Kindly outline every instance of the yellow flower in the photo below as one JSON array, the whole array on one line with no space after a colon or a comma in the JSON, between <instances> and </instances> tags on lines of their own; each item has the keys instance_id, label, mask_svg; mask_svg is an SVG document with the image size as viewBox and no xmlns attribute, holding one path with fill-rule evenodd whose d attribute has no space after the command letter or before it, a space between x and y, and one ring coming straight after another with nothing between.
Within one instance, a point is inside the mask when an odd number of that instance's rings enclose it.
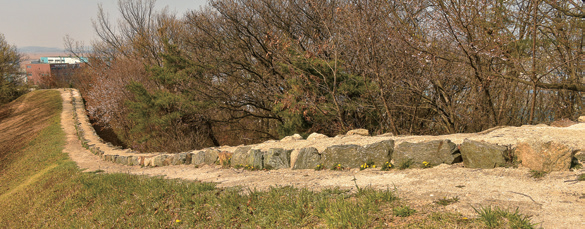
<instances>
[{"instance_id":1,"label":"yellow flower","mask_svg":"<svg viewBox=\"0 0 585 229\"><path fill-rule=\"evenodd\" d=\"M374 165L372 165L372 168L376 168L376 166Z\"/></svg>"},{"instance_id":2,"label":"yellow flower","mask_svg":"<svg viewBox=\"0 0 585 229\"><path fill-rule=\"evenodd\" d=\"M181 221L182 220L176 219L176 223L180 223Z\"/></svg>"}]
</instances>

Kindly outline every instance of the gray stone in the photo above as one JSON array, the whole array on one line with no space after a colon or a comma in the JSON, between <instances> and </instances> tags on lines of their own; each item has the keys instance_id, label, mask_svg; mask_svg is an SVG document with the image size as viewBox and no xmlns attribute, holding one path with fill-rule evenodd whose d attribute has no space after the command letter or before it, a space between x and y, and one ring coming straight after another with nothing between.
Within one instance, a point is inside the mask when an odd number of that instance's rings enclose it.
<instances>
[{"instance_id":1,"label":"gray stone","mask_svg":"<svg viewBox=\"0 0 585 229\"><path fill-rule=\"evenodd\" d=\"M205 163L205 151L195 151L191 153L191 164L197 166Z\"/></svg>"},{"instance_id":2,"label":"gray stone","mask_svg":"<svg viewBox=\"0 0 585 229\"><path fill-rule=\"evenodd\" d=\"M190 164L191 162L190 157L189 160L187 159L188 153L179 153L177 154L172 155L170 163L171 165L175 165ZM189 157L191 156L189 153Z\"/></svg>"},{"instance_id":3,"label":"gray stone","mask_svg":"<svg viewBox=\"0 0 585 229\"><path fill-rule=\"evenodd\" d=\"M134 156L128 156L128 165L132 166L139 165L140 165L139 158L140 157Z\"/></svg>"},{"instance_id":4,"label":"gray stone","mask_svg":"<svg viewBox=\"0 0 585 229\"><path fill-rule=\"evenodd\" d=\"M385 164L386 162L390 162L392 158L392 154L394 149L394 140L386 140L379 142L375 143L364 146L359 149L362 164L366 162L373 162L374 165L381 166Z\"/></svg>"},{"instance_id":5,"label":"gray stone","mask_svg":"<svg viewBox=\"0 0 585 229\"><path fill-rule=\"evenodd\" d=\"M244 166L248 164L248 163L249 152L251 148L250 146L246 146L244 147L238 147L234 152L231 159L231 165L234 166L239 165Z\"/></svg>"},{"instance_id":6,"label":"gray stone","mask_svg":"<svg viewBox=\"0 0 585 229\"><path fill-rule=\"evenodd\" d=\"M316 148L310 147L306 148L304 148L300 149L297 157L296 161L293 166L293 169L314 169L320 162L321 156Z\"/></svg>"},{"instance_id":7,"label":"gray stone","mask_svg":"<svg viewBox=\"0 0 585 229\"><path fill-rule=\"evenodd\" d=\"M218 153L221 151L214 149L206 149L205 152L205 156L204 154L205 160L204 158L204 163L210 165L214 165L218 159Z\"/></svg>"},{"instance_id":8,"label":"gray stone","mask_svg":"<svg viewBox=\"0 0 585 229\"><path fill-rule=\"evenodd\" d=\"M481 168L488 169L497 167L502 166L506 164L506 159L511 153L508 147L504 146L469 140L467 138L460 147L460 151L462 156L463 163L466 168Z\"/></svg>"},{"instance_id":9,"label":"gray stone","mask_svg":"<svg viewBox=\"0 0 585 229\"><path fill-rule=\"evenodd\" d=\"M519 142L516 147L515 152L523 166L527 167L533 170L549 172L554 171L560 171L567 170L570 168L572 160L577 151L566 145L565 144L553 141L549 141L538 139L529 141Z\"/></svg>"},{"instance_id":10,"label":"gray stone","mask_svg":"<svg viewBox=\"0 0 585 229\"><path fill-rule=\"evenodd\" d=\"M116 158L115 163L124 165L128 165L128 157L126 156L119 156L117 157Z\"/></svg>"},{"instance_id":11,"label":"gray stone","mask_svg":"<svg viewBox=\"0 0 585 229\"><path fill-rule=\"evenodd\" d=\"M164 166L164 162L167 157L166 155L156 155L158 156L154 156L151 160L150 166L157 167L159 167Z\"/></svg>"},{"instance_id":12,"label":"gray stone","mask_svg":"<svg viewBox=\"0 0 585 229\"><path fill-rule=\"evenodd\" d=\"M330 168L337 164L342 164L340 165L344 167L355 168L359 168L361 164L365 163L365 159L361 157L360 149L361 147L357 145L334 145L336 146L331 146L324 150L321 155L321 161L326 168Z\"/></svg>"},{"instance_id":13,"label":"gray stone","mask_svg":"<svg viewBox=\"0 0 585 229\"><path fill-rule=\"evenodd\" d=\"M104 161L113 162L115 162L117 155L111 155L107 154L109 155L104 155Z\"/></svg>"},{"instance_id":14,"label":"gray stone","mask_svg":"<svg viewBox=\"0 0 585 229\"><path fill-rule=\"evenodd\" d=\"M394 160L395 165L400 166L410 160L413 162L412 167L422 167L422 163L426 161L427 162L434 166L444 163L449 164L456 163L461 161L461 156L457 148L457 145L449 140L437 140L433 141L416 143L404 142L400 144L395 148L392 156Z\"/></svg>"},{"instance_id":15,"label":"gray stone","mask_svg":"<svg viewBox=\"0 0 585 229\"><path fill-rule=\"evenodd\" d=\"M269 149L264 155L264 167L268 168L277 169L286 168L290 168L290 157L292 150L286 150L279 148L272 148L274 149Z\"/></svg>"},{"instance_id":16,"label":"gray stone","mask_svg":"<svg viewBox=\"0 0 585 229\"><path fill-rule=\"evenodd\" d=\"M263 169L263 154L264 154L261 150L257 149L253 149L249 151L248 157L246 165L250 165L254 167L256 169Z\"/></svg>"}]
</instances>

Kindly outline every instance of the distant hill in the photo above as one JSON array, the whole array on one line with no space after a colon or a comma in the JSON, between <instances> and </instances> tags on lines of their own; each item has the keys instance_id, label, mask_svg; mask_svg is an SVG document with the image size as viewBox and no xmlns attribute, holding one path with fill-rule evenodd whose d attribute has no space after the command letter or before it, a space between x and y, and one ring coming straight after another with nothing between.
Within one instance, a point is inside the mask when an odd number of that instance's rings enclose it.
<instances>
[{"instance_id":1,"label":"distant hill","mask_svg":"<svg viewBox=\"0 0 585 229\"><path fill-rule=\"evenodd\" d=\"M60 48L53 47L49 47L31 46L26 46L24 47L18 47L18 51L22 53L61 53L65 52L65 50Z\"/></svg>"}]
</instances>

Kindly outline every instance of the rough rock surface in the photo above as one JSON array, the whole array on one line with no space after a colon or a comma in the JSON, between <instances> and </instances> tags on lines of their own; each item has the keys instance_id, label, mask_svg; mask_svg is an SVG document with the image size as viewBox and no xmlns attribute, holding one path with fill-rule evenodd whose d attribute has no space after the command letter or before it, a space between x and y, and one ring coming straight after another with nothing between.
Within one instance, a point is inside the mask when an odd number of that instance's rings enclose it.
<instances>
[{"instance_id":1,"label":"rough rock surface","mask_svg":"<svg viewBox=\"0 0 585 229\"><path fill-rule=\"evenodd\" d=\"M359 154L362 159L363 157L362 161L369 162L373 162L374 165L381 166L385 164L386 162L390 162L391 160L394 148L394 140L385 140L380 142L369 144L359 148Z\"/></svg>"},{"instance_id":2,"label":"rough rock surface","mask_svg":"<svg viewBox=\"0 0 585 229\"><path fill-rule=\"evenodd\" d=\"M319 163L320 165L321 156L316 148L310 147L299 149L297 158L292 167L294 169L314 169Z\"/></svg>"},{"instance_id":3,"label":"rough rock surface","mask_svg":"<svg viewBox=\"0 0 585 229\"><path fill-rule=\"evenodd\" d=\"M343 167L354 168L359 168L361 164L367 162L361 156L359 152L361 147L357 145L337 145L329 147L321 153L321 161L326 168L330 168L337 164L341 164Z\"/></svg>"},{"instance_id":4,"label":"rough rock surface","mask_svg":"<svg viewBox=\"0 0 585 229\"><path fill-rule=\"evenodd\" d=\"M197 166L198 166L205 163L205 151L199 150L201 151L193 151L191 154L191 164Z\"/></svg>"},{"instance_id":5,"label":"rough rock surface","mask_svg":"<svg viewBox=\"0 0 585 229\"><path fill-rule=\"evenodd\" d=\"M293 134L295 135L285 137L279 141L283 142L294 141L300 140L303 140L303 137L302 136L298 134Z\"/></svg>"},{"instance_id":6,"label":"rough rock surface","mask_svg":"<svg viewBox=\"0 0 585 229\"><path fill-rule=\"evenodd\" d=\"M445 163L448 164L456 163L461 161L461 156L457 149L457 145L449 140L434 140L436 141L422 142L418 143L404 142L398 145L394 150L393 156L394 164L398 166L410 160L414 163L411 167L421 167L425 161L434 166Z\"/></svg>"},{"instance_id":7,"label":"rough rock surface","mask_svg":"<svg viewBox=\"0 0 585 229\"><path fill-rule=\"evenodd\" d=\"M264 153L260 150L257 149L253 149L249 151L249 153L246 165L250 165L257 169L263 169L264 167L263 158L264 160L263 155Z\"/></svg>"},{"instance_id":8,"label":"rough rock surface","mask_svg":"<svg viewBox=\"0 0 585 229\"><path fill-rule=\"evenodd\" d=\"M204 156L204 160L205 164L215 164L215 163L218 159L218 155L220 151L216 149L206 149L205 152Z\"/></svg>"},{"instance_id":9,"label":"rough rock surface","mask_svg":"<svg viewBox=\"0 0 585 229\"><path fill-rule=\"evenodd\" d=\"M522 164L524 166L534 170L546 172L568 170L570 168L572 159L577 151L566 145L555 141L548 141L540 139L538 139L518 143L515 152Z\"/></svg>"},{"instance_id":10,"label":"rough rock surface","mask_svg":"<svg viewBox=\"0 0 585 229\"><path fill-rule=\"evenodd\" d=\"M285 150L281 148L272 148L274 149L269 149L264 155L264 165L266 168L281 169L286 168L290 168L290 157L292 150Z\"/></svg>"},{"instance_id":11,"label":"rough rock surface","mask_svg":"<svg viewBox=\"0 0 585 229\"><path fill-rule=\"evenodd\" d=\"M568 119L560 119L562 120L558 120L551 123L550 126L555 127L567 127L571 126L575 124L577 124L577 122L572 121Z\"/></svg>"},{"instance_id":12,"label":"rough rock surface","mask_svg":"<svg viewBox=\"0 0 585 229\"><path fill-rule=\"evenodd\" d=\"M366 129L354 129L349 131L345 134L348 135L356 135L365 136L369 136L369 131Z\"/></svg>"},{"instance_id":13,"label":"rough rock surface","mask_svg":"<svg viewBox=\"0 0 585 229\"><path fill-rule=\"evenodd\" d=\"M251 148L250 146L245 146L243 147L238 147L234 152L231 159L231 164L234 165L247 165L248 163L249 152Z\"/></svg>"},{"instance_id":14,"label":"rough rock surface","mask_svg":"<svg viewBox=\"0 0 585 229\"><path fill-rule=\"evenodd\" d=\"M578 122L581 123L585 123L585 116L581 116L578 118Z\"/></svg>"},{"instance_id":15,"label":"rough rock surface","mask_svg":"<svg viewBox=\"0 0 585 229\"><path fill-rule=\"evenodd\" d=\"M311 141L321 139L325 139L329 137L323 134L315 133L313 133L311 134L307 137L308 142L309 141Z\"/></svg>"},{"instance_id":16,"label":"rough rock surface","mask_svg":"<svg viewBox=\"0 0 585 229\"><path fill-rule=\"evenodd\" d=\"M460 147L460 152L462 157L463 163L466 168L481 168L488 169L497 167L506 164L506 156L510 155L510 151L508 147L476 141L470 140L465 140Z\"/></svg>"},{"instance_id":17,"label":"rough rock surface","mask_svg":"<svg viewBox=\"0 0 585 229\"><path fill-rule=\"evenodd\" d=\"M191 153L187 153L186 152L182 153L179 153L172 156L170 161L170 165L175 165L190 164L191 162Z\"/></svg>"}]
</instances>

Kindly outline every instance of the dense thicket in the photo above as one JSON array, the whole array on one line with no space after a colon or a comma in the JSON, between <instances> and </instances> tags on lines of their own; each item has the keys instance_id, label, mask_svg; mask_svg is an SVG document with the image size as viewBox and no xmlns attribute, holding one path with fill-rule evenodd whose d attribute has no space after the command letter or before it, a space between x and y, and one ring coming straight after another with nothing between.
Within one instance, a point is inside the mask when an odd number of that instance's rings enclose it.
<instances>
[{"instance_id":1,"label":"dense thicket","mask_svg":"<svg viewBox=\"0 0 585 229\"><path fill-rule=\"evenodd\" d=\"M100 39L95 43L90 66L79 77L77 85L82 91L92 118L113 129L126 144L136 149L176 151L214 145L252 143L296 133L305 134L317 132L332 136L354 128L365 128L376 134L391 132L397 134L440 134L479 131L499 125L518 125L550 121L561 118L575 119L583 113L584 77L583 39L585 10L582 2L553 0L410 0L388 1L348 0L211 0L206 8L191 11L181 18L167 12L153 12L154 1L121 0L119 6L123 20L116 25L110 23L101 9L94 26Z\"/></svg>"},{"instance_id":2,"label":"dense thicket","mask_svg":"<svg viewBox=\"0 0 585 229\"><path fill-rule=\"evenodd\" d=\"M8 44L8 43L5 39L4 35L0 33L0 105L7 103L27 92L26 88L22 79L23 74L20 71L20 63L22 59L22 55L17 51L16 46Z\"/></svg>"}]
</instances>

